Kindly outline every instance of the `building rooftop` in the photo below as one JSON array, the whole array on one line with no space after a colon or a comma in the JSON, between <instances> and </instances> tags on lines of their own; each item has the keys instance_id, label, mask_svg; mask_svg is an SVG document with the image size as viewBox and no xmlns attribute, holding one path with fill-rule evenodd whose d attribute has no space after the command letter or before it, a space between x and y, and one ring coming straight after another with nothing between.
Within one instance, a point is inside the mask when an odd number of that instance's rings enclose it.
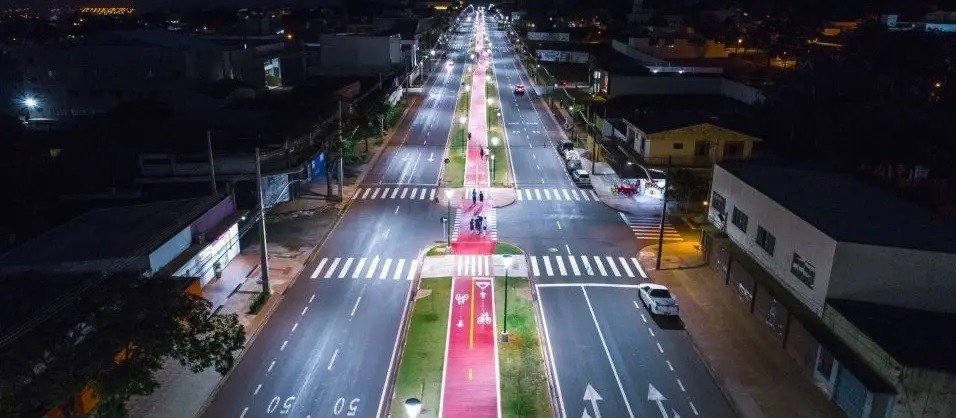
<instances>
[{"instance_id":1,"label":"building rooftop","mask_svg":"<svg viewBox=\"0 0 956 418\"><path fill-rule=\"evenodd\" d=\"M847 176L836 173L770 165L762 162L726 161L717 165L751 186L832 238L838 241L898 248L905 248L950 253L956 253L956 224L935 218L928 212L911 203Z\"/></svg>"},{"instance_id":2,"label":"building rooftop","mask_svg":"<svg viewBox=\"0 0 956 418\"><path fill-rule=\"evenodd\" d=\"M26 243L0 255L0 267L9 267L71 263L95 260L121 260L146 256L156 248L181 231L222 200L222 196L206 196L95 210L86 213Z\"/></svg>"},{"instance_id":3,"label":"building rooftop","mask_svg":"<svg viewBox=\"0 0 956 418\"><path fill-rule=\"evenodd\" d=\"M171 49L180 49L185 50L196 49L219 50L224 49L215 42L194 36L185 35L161 29L137 29L131 30L101 32L84 39L80 44L90 46L153 46Z\"/></svg>"},{"instance_id":4,"label":"building rooftop","mask_svg":"<svg viewBox=\"0 0 956 418\"><path fill-rule=\"evenodd\" d=\"M956 314L943 313L915 310L871 303L837 299L831 299L826 302L902 365L912 367L956 372L956 334L949 332L940 332L940 330L950 329L956 321Z\"/></svg>"},{"instance_id":5,"label":"building rooftop","mask_svg":"<svg viewBox=\"0 0 956 418\"><path fill-rule=\"evenodd\" d=\"M709 123L755 136L759 136L755 131L750 117L751 111L750 107L736 100L717 95L632 95L613 98L603 105L607 108L607 117L622 117L646 133L651 134L704 123ZM600 114L605 110L597 107L594 112Z\"/></svg>"}]
</instances>

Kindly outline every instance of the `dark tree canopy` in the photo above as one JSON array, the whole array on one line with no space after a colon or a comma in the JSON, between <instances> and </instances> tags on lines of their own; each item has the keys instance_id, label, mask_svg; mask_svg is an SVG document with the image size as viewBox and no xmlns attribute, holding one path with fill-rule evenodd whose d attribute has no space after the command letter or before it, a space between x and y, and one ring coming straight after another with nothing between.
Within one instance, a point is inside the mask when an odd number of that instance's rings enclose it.
<instances>
[{"instance_id":1,"label":"dark tree canopy","mask_svg":"<svg viewBox=\"0 0 956 418\"><path fill-rule=\"evenodd\" d=\"M100 401L98 413L105 416L125 416L125 402L130 396L148 394L158 386L153 376L168 356L196 372L211 367L224 374L233 366L235 352L244 345L244 331L236 316L211 315L209 302L196 296L183 293L183 280L168 278L141 278L134 275L116 275L101 281L94 278L57 277L29 274L24 276L0 279L4 289L0 293L0 317L4 318L3 335L26 319L44 315L43 307L76 289L90 286L64 309L43 322L27 334L0 348L0 416L38 416L58 405L69 405L68 400L90 382L94 382Z\"/></svg>"}]
</instances>

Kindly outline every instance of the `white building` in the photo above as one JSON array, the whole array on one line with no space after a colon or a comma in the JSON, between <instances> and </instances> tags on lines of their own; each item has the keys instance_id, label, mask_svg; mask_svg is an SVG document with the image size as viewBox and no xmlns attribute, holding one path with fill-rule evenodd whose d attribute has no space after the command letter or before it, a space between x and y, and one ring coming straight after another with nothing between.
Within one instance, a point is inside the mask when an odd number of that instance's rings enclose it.
<instances>
[{"instance_id":1,"label":"white building","mask_svg":"<svg viewBox=\"0 0 956 418\"><path fill-rule=\"evenodd\" d=\"M708 220L727 235L711 232L702 239L706 254L728 289L738 295L755 319L767 325L786 351L807 368L810 376L849 417L947 417L956 414L956 341L949 329L956 318L956 225L938 220L914 205L843 175L736 161L716 164Z\"/></svg>"},{"instance_id":2,"label":"white building","mask_svg":"<svg viewBox=\"0 0 956 418\"><path fill-rule=\"evenodd\" d=\"M933 219L920 208L851 179L827 173L784 168L739 162L719 164L715 169L709 218L719 225L726 219L725 233L755 258L810 309L821 314L828 299L845 299L915 309L956 313L956 228Z\"/></svg>"}]
</instances>

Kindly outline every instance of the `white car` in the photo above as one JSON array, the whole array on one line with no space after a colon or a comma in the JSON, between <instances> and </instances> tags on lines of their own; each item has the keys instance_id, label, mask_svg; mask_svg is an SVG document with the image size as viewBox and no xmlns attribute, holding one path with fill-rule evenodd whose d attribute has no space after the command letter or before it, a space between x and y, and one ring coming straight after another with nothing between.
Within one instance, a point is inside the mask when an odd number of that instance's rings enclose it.
<instances>
[{"instance_id":1,"label":"white car","mask_svg":"<svg viewBox=\"0 0 956 418\"><path fill-rule=\"evenodd\" d=\"M677 302L665 286L649 283L643 283L638 286L640 297L644 304L653 315L678 315L679 309Z\"/></svg>"}]
</instances>

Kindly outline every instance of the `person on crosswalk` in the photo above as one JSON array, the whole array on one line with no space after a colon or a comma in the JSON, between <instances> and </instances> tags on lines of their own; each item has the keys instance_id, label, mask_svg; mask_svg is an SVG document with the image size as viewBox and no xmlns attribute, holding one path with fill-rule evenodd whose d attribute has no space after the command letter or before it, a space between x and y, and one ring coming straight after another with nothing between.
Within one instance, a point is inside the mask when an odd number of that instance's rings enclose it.
<instances>
[{"instance_id":1,"label":"person on crosswalk","mask_svg":"<svg viewBox=\"0 0 956 418\"><path fill-rule=\"evenodd\" d=\"M483 204L484 198L484 194L482 190L480 193L479 191L479 202L482 202Z\"/></svg>"},{"instance_id":2,"label":"person on crosswalk","mask_svg":"<svg viewBox=\"0 0 956 418\"><path fill-rule=\"evenodd\" d=\"M480 156L481 160L484 160L485 158L485 151L483 146L480 146Z\"/></svg>"},{"instance_id":3,"label":"person on crosswalk","mask_svg":"<svg viewBox=\"0 0 956 418\"><path fill-rule=\"evenodd\" d=\"M474 218L472 218L469 223L470 228L470 232L473 234L475 230L476 223L476 219Z\"/></svg>"},{"instance_id":4,"label":"person on crosswalk","mask_svg":"<svg viewBox=\"0 0 956 418\"><path fill-rule=\"evenodd\" d=\"M473 188L472 193L473 206L477 204L477 190Z\"/></svg>"}]
</instances>

